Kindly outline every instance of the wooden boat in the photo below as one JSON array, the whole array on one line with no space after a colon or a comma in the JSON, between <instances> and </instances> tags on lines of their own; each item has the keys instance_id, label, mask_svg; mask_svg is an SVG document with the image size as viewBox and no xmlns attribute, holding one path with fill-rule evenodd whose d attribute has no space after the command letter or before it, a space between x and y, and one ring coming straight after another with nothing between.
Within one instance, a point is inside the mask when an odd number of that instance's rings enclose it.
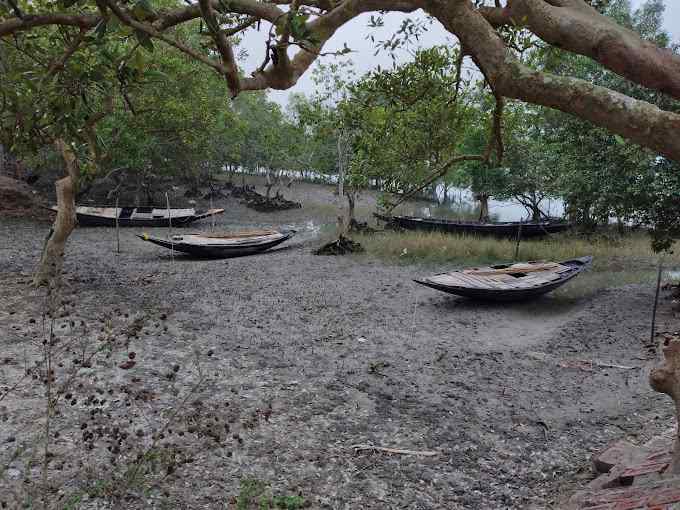
<instances>
[{"instance_id":1,"label":"wooden boat","mask_svg":"<svg viewBox=\"0 0 680 510\"><path fill-rule=\"evenodd\" d=\"M201 233L184 235L174 235L168 239L153 237L147 234L137 235L141 239L172 250L206 258L223 258L249 255L265 251L284 242L292 237L297 232L293 230L283 231L264 230L258 231L237 232L224 234Z\"/></svg>"},{"instance_id":2,"label":"wooden boat","mask_svg":"<svg viewBox=\"0 0 680 510\"><path fill-rule=\"evenodd\" d=\"M448 293L477 299L501 301L513 301L533 298L549 292L563 285L574 278L590 265L593 257L588 256L559 262L528 262L467 269L445 273L414 281L425 286Z\"/></svg>"},{"instance_id":3,"label":"wooden boat","mask_svg":"<svg viewBox=\"0 0 680 510\"><path fill-rule=\"evenodd\" d=\"M484 223L472 221L453 220L433 218L423 218L407 216L389 216L381 214L374 214L377 218L383 221L395 224L401 228L409 230L435 231L448 233L505 237L516 239L521 233L521 238L540 237L565 231L571 228L571 224L566 222L547 221L539 222L496 222Z\"/></svg>"},{"instance_id":4,"label":"wooden boat","mask_svg":"<svg viewBox=\"0 0 680 510\"><path fill-rule=\"evenodd\" d=\"M133 207L100 207L76 206L77 221L80 226L115 226L117 217L119 227L153 227L184 226L195 221L223 213L225 209L212 209L202 212L198 212L192 208L181 209L177 208ZM52 206L50 210L57 211L57 206Z\"/></svg>"}]
</instances>

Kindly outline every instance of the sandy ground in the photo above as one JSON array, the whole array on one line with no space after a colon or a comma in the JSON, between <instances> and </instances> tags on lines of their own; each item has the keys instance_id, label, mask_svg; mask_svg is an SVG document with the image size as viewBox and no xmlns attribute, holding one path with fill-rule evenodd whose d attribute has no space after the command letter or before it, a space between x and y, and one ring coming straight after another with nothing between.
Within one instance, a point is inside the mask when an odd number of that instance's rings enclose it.
<instances>
[{"instance_id":1,"label":"sandy ground","mask_svg":"<svg viewBox=\"0 0 680 510\"><path fill-rule=\"evenodd\" d=\"M333 219L334 211L321 203L275 215L255 213L229 201L217 226L294 226L301 233L284 247L259 256L213 261L178 256L134 238L135 230L122 230L119 256L112 229L77 229L68 245L62 315L53 325L64 348L55 371L58 381L65 379L79 348L86 351L108 334L116 344L94 366L81 369L82 386L74 385L54 423L62 432L51 447L52 498L82 492L73 508L235 508L243 481L261 480L271 494L301 495L311 508L358 509L454 509L557 508L565 494L591 477L588 457L609 442L624 436L641 440L673 423L670 402L650 391L646 379L653 354L646 345L653 291L649 285L609 288L583 298L568 290L525 304L483 304L447 296L413 284L410 279L445 267L392 266L366 256L320 257L311 254L322 223ZM46 231L46 224L6 219L0 222L0 464L6 468L0 479L0 501L10 506L36 486L40 468L27 459L32 446L40 443L45 414L40 379L22 378L41 358L43 293L27 285ZM175 431L156 442L192 452L192 460L161 476L162 481L145 489L130 486L127 498L105 503L101 489L118 468L104 468L111 450L101 441L75 455L84 442L83 419L96 419L91 400L107 392L110 398L96 403L102 416L128 427L142 446L170 420ZM436 453L432 456L355 452L356 443ZM327 188L308 186L296 198L321 202L332 198ZM589 367L579 360L596 360L639 369ZM134 351L136 367L118 368ZM189 393L200 378L201 388Z\"/></svg>"}]
</instances>

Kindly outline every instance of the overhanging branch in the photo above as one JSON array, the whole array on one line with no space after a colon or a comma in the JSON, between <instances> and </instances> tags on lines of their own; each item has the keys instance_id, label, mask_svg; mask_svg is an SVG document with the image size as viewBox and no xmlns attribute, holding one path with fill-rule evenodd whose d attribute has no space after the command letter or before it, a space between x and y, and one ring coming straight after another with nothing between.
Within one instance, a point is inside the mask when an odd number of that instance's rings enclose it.
<instances>
[{"instance_id":1,"label":"overhanging branch","mask_svg":"<svg viewBox=\"0 0 680 510\"><path fill-rule=\"evenodd\" d=\"M222 63L226 80L233 98L237 96L240 90L240 82L238 70L232 47L226 36L221 29L210 0L199 0L200 11L214 40L222 59Z\"/></svg>"}]
</instances>

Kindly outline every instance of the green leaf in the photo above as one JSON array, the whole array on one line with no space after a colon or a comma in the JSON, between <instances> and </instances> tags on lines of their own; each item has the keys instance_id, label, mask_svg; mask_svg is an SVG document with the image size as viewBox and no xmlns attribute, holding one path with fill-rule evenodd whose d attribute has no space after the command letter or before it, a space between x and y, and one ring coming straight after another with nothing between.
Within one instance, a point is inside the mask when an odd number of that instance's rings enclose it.
<instances>
[{"instance_id":1,"label":"green leaf","mask_svg":"<svg viewBox=\"0 0 680 510\"><path fill-rule=\"evenodd\" d=\"M131 60L131 64L134 69L141 73L145 70L146 64L146 60L143 53L137 50Z\"/></svg>"},{"instance_id":2,"label":"green leaf","mask_svg":"<svg viewBox=\"0 0 680 510\"><path fill-rule=\"evenodd\" d=\"M145 32L136 29L134 32L135 36L142 47L151 53L155 50L153 44L151 37Z\"/></svg>"},{"instance_id":3,"label":"green leaf","mask_svg":"<svg viewBox=\"0 0 680 510\"><path fill-rule=\"evenodd\" d=\"M615 141L620 145L625 145L626 143L624 138L617 134L615 134L614 137Z\"/></svg>"},{"instance_id":4,"label":"green leaf","mask_svg":"<svg viewBox=\"0 0 680 510\"><path fill-rule=\"evenodd\" d=\"M151 70L147 70L144 74L145 79L152 79L161 80L159 81L165 82L171 78L165 73L161 71L153 69L149 69Z\"/></svg>"}]
</instances>

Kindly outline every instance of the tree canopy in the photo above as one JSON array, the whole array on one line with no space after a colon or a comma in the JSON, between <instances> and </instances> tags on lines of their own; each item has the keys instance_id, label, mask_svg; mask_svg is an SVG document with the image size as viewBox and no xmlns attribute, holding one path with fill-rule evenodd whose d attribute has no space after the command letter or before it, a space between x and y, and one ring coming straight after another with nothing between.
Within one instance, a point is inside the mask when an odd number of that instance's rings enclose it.
<instances>
[{"instance_id":1,"label":"tree canopy","mask_svg":"<svg viewBox=\"0 0 680 510\"><path fill-rule=\"evenodd\" d=\"M324 45L339 28L363 13L375 13L378 18L389 11L412 12L421 9L459 39L463 53L479 68L495 95L558 109L584 119L673 159L680 158L680 141L671 135L680 125L678 114L627 94L568 73L560 74L549 69L536 67L521 58L522 42L537 40L571 53L584 56L633 83L675 99L680 98L680 55L659 46L663 41L647 40L598 9L601 3L581 0L495 0L490 4L483 0L426 1L422 0L348 0L341 2L330 0L279 0L272 2L253 0L201 0L197 3L139 0L127 4L112 0L54 2L6 0L0 10L0 37L18 37L46 30L57 30L69 35L55 40L66 58L89 47L91 38L98 38L116 45L129 44L131 35L149 52L159 44L167 45L204 64L224 78L233 97L242 91L291 88L324 52ZM244 31L261 29L266 58L258 68L249 73L240 69L234 51L234 38Z\"/></svg>"}]
</instances>

